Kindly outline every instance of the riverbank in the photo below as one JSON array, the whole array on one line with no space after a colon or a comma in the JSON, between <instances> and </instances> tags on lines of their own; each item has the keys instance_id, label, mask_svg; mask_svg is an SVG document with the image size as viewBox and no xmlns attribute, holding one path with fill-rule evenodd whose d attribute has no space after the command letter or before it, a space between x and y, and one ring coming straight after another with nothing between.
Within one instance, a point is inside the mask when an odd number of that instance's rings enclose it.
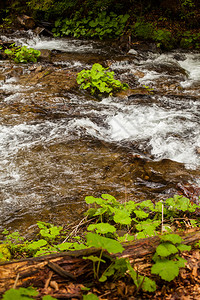
<instances>
[{"instance_id":1,"label":"riverbank","mask_svg":"<svg viewBox=\"0 0 200 300\"><path fill-rule=\"evenodd\" d=\"M64 36L88 39L109 39L113 43L123 52L128 52L129 49L144 41L148 44L154 42L154 48L164 50L168 50L177 48L190 49L200 49L200 6L198 1L193 0L187 1L179 0L167 2L163 0L155 3L151 1L147 4L145 0L141 1L122 1L103 0L95 1L90 0L80 1L56 1L56 3L52 0L47 1L45 0L36 5L34 0L30 1L24 6L24 1L21 0L15 1L14 0L1 9L3 24L0 26L5 29L11 28L32 29L40 28L44 27L50 34L51 30L55 36ZM25 14L31 17L24 19Z\"/></svg>"}]
</instances>

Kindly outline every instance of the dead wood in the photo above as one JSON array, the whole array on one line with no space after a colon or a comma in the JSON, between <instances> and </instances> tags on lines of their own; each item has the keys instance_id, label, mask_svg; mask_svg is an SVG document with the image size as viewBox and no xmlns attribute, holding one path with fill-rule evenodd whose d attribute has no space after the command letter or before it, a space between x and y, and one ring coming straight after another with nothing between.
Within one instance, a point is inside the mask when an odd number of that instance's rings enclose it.
<instances>
[{"instance_id":1,"label":"dead wood","mask_svg":"<svg viewBox=\"0 0 200 300\"><path fill-rule=\"evenodd\" d=\"M32 285L36 287L44 288L49 280L50 276L55 280L61 282L72 281L76 282L77 278L79 282L86 280L92 273L92 265L91 261L83 259L82 256L95 255L99 255L101 249L92 248L76 251L71 251L49 255L41 257L29 258L17 261L5 262L0 264L0 294L3 294L7 290L13 287L26 287ZM152 255L159 244L159 237L157 236L126 243L123 245L125 249L123 253L113 254L109 255L114 258L116 257L121 258L128 258L131 260L142 258ZM193 244L200 240L200 229L192 232L185 232L180 234L184 240L183 244ZM105 251L104 255L108 255ZM51 273L53 270L53 277Z\"/></svg>"},{"instance_id":2,"label":"dead wood","mask_svg":"<svg viewBox=\"0 0 200 300\"><path fill-rule=\"evenodd\" d=\"M18 16L17 19L20 24L21 25L27 29L33 29L35 27L35 23L32 17L30 17L26 15L21 15L23 16Z\"/></svg>"}]
</instances>

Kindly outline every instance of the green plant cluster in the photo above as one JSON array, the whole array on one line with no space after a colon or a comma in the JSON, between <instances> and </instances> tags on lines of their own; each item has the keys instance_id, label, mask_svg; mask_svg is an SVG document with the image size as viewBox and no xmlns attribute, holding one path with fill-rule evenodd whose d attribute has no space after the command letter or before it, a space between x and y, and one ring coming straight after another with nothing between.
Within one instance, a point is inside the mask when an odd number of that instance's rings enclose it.
<instances>
[{"instance_id":1,"label":"green plant cluster","mask_svg":"<svg viewBox=\"0 0 200 300\"><path fill-rule=\"evenodd\" d=\"M155 264L152 266L151 271L152 274L156 274L160 276L163 280L167 281L171 281L176 277L177 277L179 273L179 269L185 267L186 260L179 256L178 253L182 252L183 251L189 251L191 250L191 246L186 245L182 244L183 240L179 235L175 234L169 234L161 236L161 241L160 245L156 248L156 252L153 257Z\"/></svg>"},{"instance_id":2,"label":"green plant cluster","mask_svg":"<svg viewBox=\"0 0 200 300\"><path fill-rule=\"evenodd\" d=\"M52 31L54 34L54 36L72 36L78 38L78 37L91 38L97 38L101 39L110 38L116 38L122 34L128 19L130 17L128 14L122 15L118 15L113 12L108 13L107 15L106 11L101 11L95 18L93 12L89 13L87 17L81 18L79 14L74 14L76 15L72 18L58 19L55 23L55 27Z\"/></svg>"},{"instance_id":3,"label":"green plant cluster","mask_svg":"<svg viewBox=\"0 0 200 300\"><path fill-rule=\"evenodd\" d=\"M152 23L148 23L140 20L136 22L134 26L134 34L135 36L143 39L152 40L156 42L157 42L157 47L162 47L166 49L168 49L172 48L174 43L174 38L173 40L171 32L165 29L155 29L153 24Z\"/></svg>"},{"instance_id":4,"label":"green plant cluster","mask_svg":"<svg viewBox=\"0 0 200 300\"><path fill-rule=\"evenodd\" d=\"M27 7L29 8L33 16L37 19L41 18L45 20L51 20L51 19L61 15L66 15L66 13L70 14L70 12L76 9L76 7L78 0L60 0L56 1L52 0L39 0L41 1L35 0L30 0L26 2Z\"/></svg>"},{"instance_id":5,"label":"green plant cluster","mask_svg":"<svg viewBox=\"0 0 200 300\"><path fill-rule=\"evenodd\" d=\"M176 195L172 198L167 199L165 202L159 201L155 204L150 200L143 201L139 203L133 201L119 202L111 195L102 193L101 197L86 196L85 201L90 206L85 214L88 220L94 220L89 226L82 236L74 236L70 233L65 231L62 226L55 226L51 224L43 222L38 222L39 234L40 238L34 241L27 241L16 232L10 233L4 229L5 238L2 242L0 249L0 259L6 259L37 256L58 252L78 250L93 247L98 248L100 255L87 255L84 259L92 261L93 267L94 278L104 283L110 277L114 280L129 275L138 289L149 292L154 292L156 289L156 282L149 278L138 273L127 259L121 258L115 259L108 255L104 255L104 250L111 254L122 253L124 249L122 243L153 236L160 235L160 242L153 257L154 264L151 269L151 273L158 275L165 281L172 281L179 273L179 269L185 266L185 260L180 257L179 253L183 251L188 251L192 248L183 244L182 238L178 235L173 233L173 224L175 219L184 225L184 220L187 219L193 227L199 226L200 221L195 215L195 211L200 208L197 204L192 204L188 198L182 196ZM164 216L165 223L161 222ZM159 234L165 231L165 234Z\"/></svg>"},{"instance_id":6,"label":"green plant cluster","mask_svg":"<svg viewBox=\"0 0 200 300\"><path fill-rule=\"evenodd\" d=\"M183 36L180 42L180 45L182 48L191 49L189 48L198 49L200 48L200 33L193 33L190 31L186 31L183 35Z\"/></svg>"},{"instance_id":7,"label":"green plant cluster","mask_svg":"<svg viewBox=\"0 0 200 300\"><path fill-rule=\"evenodd\" d=\"M78 73L77 78L77 82L80 86L80 89L84 89L84 90L88 89L92 95L101 95L106 94L110 95L117 92L121 90L124 90L128 88L128 84L122 83L118 80L114 79L114 72L112 71L108 71L109 68L105 68L101 65L97 63L96 63L92 66L91 70L85 70L85 69Z\"/></svg>"},{"instance_id":8,"label":"green plant cluster","mask_svg":"<svg viewBox=\"0 0 200 300\"><path fill-rule=\"evenodd\" d=\"M34 48L29 48L26 46L18 47L14 45L16 44L12 44L9 49L4 50L5 54L11 59L15 61L13 62L20 63L26 63L31 62L36 63L39 56L40 56L41 52L38 50L32 49Z\"/></svg>"},{"instance_id":9,"label":"green plant cluster","mask_svg":"<svg viewBox=\"0 0 200 300\"><path fill-rule=\"evenodd\" d=\"M181 7L180 12L179 14L181 19L186 20L188 20L192 18L193 16L194 18L195 12L195 5L193 1L191 0L181 0Z\"/></svg>"}]
</instances>

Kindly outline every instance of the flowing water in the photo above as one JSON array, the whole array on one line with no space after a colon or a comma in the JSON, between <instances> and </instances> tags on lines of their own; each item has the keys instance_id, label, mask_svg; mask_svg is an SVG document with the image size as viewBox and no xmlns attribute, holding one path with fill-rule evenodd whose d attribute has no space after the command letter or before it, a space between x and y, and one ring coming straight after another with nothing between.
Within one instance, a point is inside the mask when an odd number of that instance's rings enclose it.
<instances>
[{"instance_id":1,"label":"flowing water","mask_svg":"<svg viewBox=\"0 0 200 300\"><path fill-rule=\"evenodd\" d=\"M39 62L35 65L16 65L5 60L0 62L0 123L0 227L21 230L29 228L38 220L59 224L66 224L82 217L82 213L85 209L84 199L86 195L98 196L102 193L110 193L122 201L126 198L139 200L150 199L165 199L180 191L178 187L186 185L198 187L200 183L200 53L176 51L164 54L138 51L132 55L122 55L105 43L38 37L29 32L23 35L20 31L13 36L1 36L4 41L12 40L22 45L32 46L36 49L52 49L53 59L49 62ZM122 96L105 98L97 101L86 93L75 88L66 88L65 78L84 68L89 68L95 62L100 62L111 67L122 81L127 82L133 90L139 90ZM145 92L153 88L152 94Z\"/></svg>"}]
</instances>

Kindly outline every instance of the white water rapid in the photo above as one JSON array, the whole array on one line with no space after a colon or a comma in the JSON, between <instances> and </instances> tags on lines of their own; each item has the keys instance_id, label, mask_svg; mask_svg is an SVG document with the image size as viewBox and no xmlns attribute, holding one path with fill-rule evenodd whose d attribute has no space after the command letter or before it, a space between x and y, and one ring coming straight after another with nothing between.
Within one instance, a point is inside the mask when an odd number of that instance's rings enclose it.
<instances>
[{"instance_id":1,"label":"white water rapid","mask_svg":"<svg viewBox=\"0 0 200 300\"><path fill-rule=\"evenodd\" d=\"M155 186L167 188L161 192L167 194L174 176L174 183L181 182L185 175L191 183L200 184L199 176L200 172L200 54L196 52L189 53L176 51L163 54L138 51L138 55L113 58L110 50L106 55L112 57L110 67L123 82L128 81L132 89L140 87L153 91L148 95L139 93L127 95L123 98L115 97L104 98L100 101L95 101L81 93L66 92L66 96L57 94L43 94L39 91L40 83L31 87L20 84L20 79L14 76L0 81L1 110L0 123L0 206L1 215L0 222L13 225L32 213L42 209L49 211L59 203L66 211L66 215L74 214L85 195L101 190L115 194L123 192L126 179L129 186L127 191L139 197L150 197L149 185L154 186L151 193L155 193ZM30 33L28 37L23 37L19 35L2 37L5 41L13 40L19 44L40 49L59 50L63 53L67 52L83 54L84 56L105 53L101 47L101 43L68 39L39 38ZM32 120L24 119L21 108L31 98L33 103L40 93L45 104L48 98L54 103L60 107L61 114L63 102L67 108L61 118L40 118ZM138 182L144 182L143 175L132 172L126 154L131 155L139 155L145 162L143 169L145 173L146 163L156 179L145 183L148 190L141 191L137 186ZM75 71L91 66L91 61L60 61L61 67L68 65L71 70ZM168 178L163 170L155 171L158 163L167 160L169 166L165 173L176 174ZM9 68L9 62L1 61L1 73ZM19 66L28 72L27 66ZM13 107L12 112L9 111L9 106Z\"/></svg>"}]
</instances>

